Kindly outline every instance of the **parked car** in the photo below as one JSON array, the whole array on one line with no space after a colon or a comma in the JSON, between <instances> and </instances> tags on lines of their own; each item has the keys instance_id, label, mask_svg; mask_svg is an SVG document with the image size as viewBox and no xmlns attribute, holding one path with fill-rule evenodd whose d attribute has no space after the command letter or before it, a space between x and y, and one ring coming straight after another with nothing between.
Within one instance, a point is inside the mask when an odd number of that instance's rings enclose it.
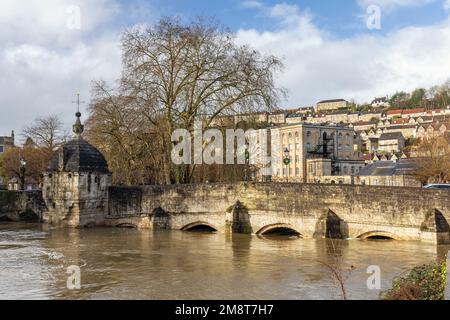
<instances>
[{"instance_id":1,"label":"parked car","mask_svg":"<svg viewBox=\"0 0 450 320\"><path fill-rule=\"evenodd\" d=\"M450 190L450 184L430 184L424 187L426 189L435 189L446 190Z\"/></svg>"}]
</instances>

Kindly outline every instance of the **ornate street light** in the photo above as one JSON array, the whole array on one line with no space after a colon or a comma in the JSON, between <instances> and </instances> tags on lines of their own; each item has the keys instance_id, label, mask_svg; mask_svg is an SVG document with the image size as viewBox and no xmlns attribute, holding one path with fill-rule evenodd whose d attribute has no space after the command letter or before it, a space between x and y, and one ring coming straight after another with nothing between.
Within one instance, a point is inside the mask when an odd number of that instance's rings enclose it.
<instances>
[{"instance_id":1,"label":"ornate street light","mask_svg":"<svg viewBox=\"0 0 450 320\"><path fill-rule=\"evenodd\" d=\"M25 181L26 167L27 161L25 159L21 158L20 160L20 164L21 182L21 187L22 191L25 191Z\"/></svg>"},{"instance_id":2,"label":"ornate street light","mask_svg":"<svg viewBox=\"0 0 450 320\"><path fill-rule=\"evenodd\" d=\"M289 182L289 166L291 161L290 158L290 152L288 148L285 148L284 152L284 156L283 163L285 164L286 168L286 182Z\"/></svg>"}]
</instances>

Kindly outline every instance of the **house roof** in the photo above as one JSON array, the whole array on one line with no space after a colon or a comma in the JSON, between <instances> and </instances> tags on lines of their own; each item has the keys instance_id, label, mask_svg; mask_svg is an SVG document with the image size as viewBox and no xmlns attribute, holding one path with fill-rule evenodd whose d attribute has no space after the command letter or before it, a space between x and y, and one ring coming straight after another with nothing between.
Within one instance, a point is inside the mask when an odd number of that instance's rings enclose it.
<instances>
[{"instance_id":1,"label":"house roof","mask_svg":"<svg viewBox=\"0 0 450 320\"><path fill-rule=\"evenodd\" d=\"M425 108L417 108L415 109L407 109L403 110L402 114L406 115L409 114L424 113L426 112Z\"/></svg>"},{"instance_id":2,"label":"house roof","mask_svg":"<svg viewBox=\"0 0 450 320\"><path fill-rule=\"evenodd\" d=\"M387 127L388 132L389 130L402 129L414 129L418 126L416 125L396 125L398 126L393 126Z\"/></svg>"},{"instance_id":3,"label":"house roof","mask_svg":"<svg viewBox=\"0 0 450 320\"><path fill-rule=\"evenodd\" d=\"M78 138L69 142L64 145L57 151L53 155L48 168L49 172L55 172L61 170L65 172L88 172L109 173L108 165L103 155L94 147L82 138ZM59 168L60 161L59 161L61 155L63 158L63 168Z\"/></svg>"},{"instance_id":4,"label":"house roof","mask_svg":"<svg viewBox=\"0 0 450 320\"><path fill-rule=\"evenodd\" d=\"M401 175L405 175L412 174L412 172L415 168L415 163L409 159L403 159L398 162L386 160L387 161L379 161L372 164L368 165L360 170L357 176L386 176Z\"/></svg>"},{"instance_id":5,"label":"house roof","mask_svg":"<svg viewBox=\"0 0 450 320\"><path fill-rule=\"evenodd\" d=\"M389 132L387 133L382 133L380 136L379 140L395 140L404 139L404 137L402 133L400 132Z\"/></svg>"},{"instance_id":6,"label":"house roof","mask_svg":"<svg viewBox=\"0 0 450 320\"><path fill-rule=\"evenodd\" d=\"M401 115L403 111L402 109L397 109L395 110L391 110L387 111L387 115Z\"/></svg>"}]
</instances>

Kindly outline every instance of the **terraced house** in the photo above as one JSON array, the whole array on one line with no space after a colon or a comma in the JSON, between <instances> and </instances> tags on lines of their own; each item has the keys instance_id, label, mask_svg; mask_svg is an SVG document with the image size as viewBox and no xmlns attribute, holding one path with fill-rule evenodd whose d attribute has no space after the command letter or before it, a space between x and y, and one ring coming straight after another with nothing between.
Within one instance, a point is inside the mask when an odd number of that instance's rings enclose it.
<instances>
[{"instance_id":1,"label":"terraced house","mask_svg":"<svg viewBox=\"0 0 450 320\"><path fill-rule=\"evenodd\" d=\"M1 155L5 153L8 149L14 146L14 131L12 131L11 136L0 136L0 162L1 160ZM4 183L3 177L0 176L0 186L3 186L5 182Z\"/></svg>"}]
</instances>

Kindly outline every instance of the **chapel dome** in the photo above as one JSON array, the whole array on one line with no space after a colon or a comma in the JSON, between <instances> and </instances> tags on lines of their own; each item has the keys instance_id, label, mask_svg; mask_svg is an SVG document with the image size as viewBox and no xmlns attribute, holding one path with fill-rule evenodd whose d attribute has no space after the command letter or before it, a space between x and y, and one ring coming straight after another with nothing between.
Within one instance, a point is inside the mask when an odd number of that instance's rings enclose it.
<instances>
[{"instance_id":1,"label":"chapel dome","mask_svg":"<svg viewBox=\"0 0 450 320\"><path fill-rule=\"evenodd\" d=\"M81 137L82 132L84 131L84 127L80 122L81 113L77 112L77 120L73 128L74 133L76 135L74 139L66 143L54 153L48 167L49 172L86 172L105 173L109 173L108 165L106 160L100 151Z\"/></svg>"}]
</instances>

